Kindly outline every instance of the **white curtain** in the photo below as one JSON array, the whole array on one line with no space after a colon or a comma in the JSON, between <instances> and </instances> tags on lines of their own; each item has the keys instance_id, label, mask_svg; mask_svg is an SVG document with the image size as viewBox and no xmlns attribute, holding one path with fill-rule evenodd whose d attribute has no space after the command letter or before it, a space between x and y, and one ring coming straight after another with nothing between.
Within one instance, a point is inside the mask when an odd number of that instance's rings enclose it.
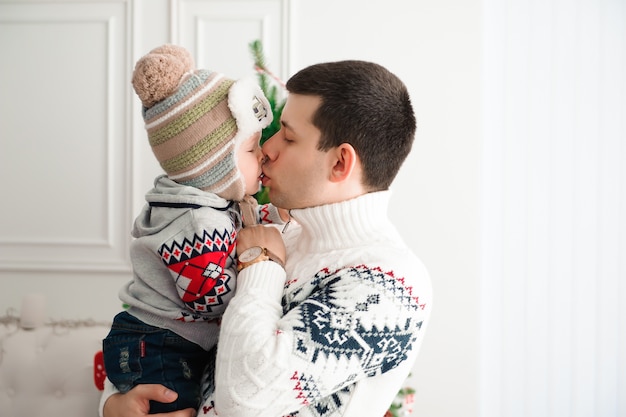
<instances>
[{"instance_id":1,"label":"white curtain","mask_svg":"<svg viewBox=\"0 0 626 417\"><path fill-rule=\"evenodd\" d=\"M484 0L483 110L484 144L481 285L481 351L480 417L530 416L535 417L587 416L592 417L626 416L626 3L620 0Z\"/></svg>"}]
</instances>

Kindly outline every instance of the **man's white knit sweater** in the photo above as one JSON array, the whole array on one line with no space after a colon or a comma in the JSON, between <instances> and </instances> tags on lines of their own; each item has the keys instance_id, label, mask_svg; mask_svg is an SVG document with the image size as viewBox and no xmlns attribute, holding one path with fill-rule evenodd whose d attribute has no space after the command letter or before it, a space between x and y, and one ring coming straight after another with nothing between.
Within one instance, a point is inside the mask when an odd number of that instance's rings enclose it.
<instances>
[{"instance_id":1,"label":"man's white knit sweater","mask_svg":"<svg viewBox=\"0 0 626 417\"><path fill-rule=\"evenodd\" d=\"M382 417L410 372L423 338L431 308L431 282L425 267L404 243L387 216L390 191L367 194L342 203L291 211L291 216L298 223L286 231L287 261L286 272L275 262L260 262L241 270L238 279L238 289L223 318L216 361L215 390L199 411L199 415L217 415L221 417L283 416L350 417Z\"/></svg>"}]
</instances>

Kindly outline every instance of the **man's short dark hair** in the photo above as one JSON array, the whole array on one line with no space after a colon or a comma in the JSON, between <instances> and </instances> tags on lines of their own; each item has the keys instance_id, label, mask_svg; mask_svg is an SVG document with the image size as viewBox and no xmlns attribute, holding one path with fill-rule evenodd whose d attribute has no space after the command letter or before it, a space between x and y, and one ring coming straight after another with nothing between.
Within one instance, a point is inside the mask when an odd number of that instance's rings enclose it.
<instances>
[{"instance_id":1,"label":"man's short dark hair","mask_svg":"<svg viewBox=\"0 0 626 417\"><path fill-rule=\"evenodd\" d=\"M286 85L290 93L321 97L321 103L313 118L313 124L322 132L318 149L324 151L345 143L351 144L355 149L362 163L364 171L363 185L374 190L388 189L411 149L416 129L416 121L407 88L399 78L380 65L365 61L349 60L312 65L303 69L290 78Z\"/></svg>"}]
</instances>

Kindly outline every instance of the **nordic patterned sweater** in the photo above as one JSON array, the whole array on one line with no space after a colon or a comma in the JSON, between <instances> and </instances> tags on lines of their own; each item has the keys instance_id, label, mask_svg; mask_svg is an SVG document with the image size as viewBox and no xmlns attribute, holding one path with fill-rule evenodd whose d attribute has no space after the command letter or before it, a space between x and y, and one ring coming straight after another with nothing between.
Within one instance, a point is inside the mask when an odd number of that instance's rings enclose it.
<instances>
[{"instance_id":1,"label":"nordic patterned sweater","mask_svg":"<svg viewBox=\"0 0 626 417\"><path fill-rule=\"evenodd\" d=\"M176 183L165 176L155 178L155 187L146 193L146 204L135 221L132 233L134 239L130 250L134 277L120 291L120 300L129 305L128 312L149 325L168 329L208 350L216 344L219 330L216 319L221 317L236 288L236 235L241 223L237 205L214 194ZM265 223L282 222L275 207L259 206L259 221Z\"/></svg>"},{"instance_id":2,"label":"nordic patterned sweater","mask_svg":"<svg viewBox=\"0 0 626 417\"><path fill-rule=\"evenodd\" d=\"M259 262L240 271L237 291L224 314L216 358L215 388L199 411L198 416L241 417L313 416L318 417L383 417L412 368L423 337L431 309L431 283L427 271L421 262L406 246L387 216L390 191L365 194L350 201L290 212L297 224L286 231L287 258L286 271L274 262Z\"/></svg>"}]
</instances>

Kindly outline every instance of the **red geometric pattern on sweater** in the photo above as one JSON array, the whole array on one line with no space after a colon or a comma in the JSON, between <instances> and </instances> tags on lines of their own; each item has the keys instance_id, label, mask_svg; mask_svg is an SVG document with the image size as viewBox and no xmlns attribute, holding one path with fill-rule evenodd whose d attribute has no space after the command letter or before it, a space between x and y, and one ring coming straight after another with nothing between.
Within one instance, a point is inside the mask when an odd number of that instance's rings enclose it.
<instances>
[{"instance_id":1,"label":"red geometric pattern on sweater","mask_svg":"<svg viewBox=\"0 0 626 417\"><path fill-rule=\"evenodd\" d=\"M295 383L293 390L296 391L296 399L300 400L302 405L309 405L309 396L313 399L315 398L315 394L319 395L313 381L308 381L304 378L299 375L296 370L290 379Z\"/></svg>"},{"instance_id":2,"label":"red geometric pattern on sweater","mask_svg":"<svg viewBox=\"0 0 626 417\"><path fill-rule=\"evenodd\" d=\"M424 310L427 304L420 304L418 295L413 295L413 287L406 284L404 277L396 277L394 271L384 271L379 267L371 267L363 264L352 267L352 269L360 274L367 271L368 279L386 288L397 296L401 300L403 305L413 306L410 308ZM318 282L321 277L320 273L328 275L335 275L340 269L333 271L327 268L322 268L316 277ZM386 277L391 277L394 281L393 283L387 280ZM400 284L399 288L397 284Z\"/></svg>"},{"instance_id":3,"label":"red geometric pattern on sweater","mask_svg":"<svg viewBox=\"0 0 626 417\"><path fill-rule=\"evenodd\" d=\"M268 203L260 206L259 214L260 216L261 224L271 224L273 223L271 219L270 218L270 212Z\"/></svg>"},{"instance_id":4,"label":"red geometric pattern on sweater","mask_svg":"<svg viewBox=\"0 0 626 417\"><path fill-rule=\"evenodd\" d=\"M295 382L294 392L296 390L298 399L303 399L302 405L308 406L307 409L308 413L316 417L324 417L330 415L342 415L341 410L345 408L350 397L353 387L349 385L334 393L322 398L320 393L317 389L312 377L306 377L296 371L290 379ZM296 417L300 415L300 411L296 411L281 417Z\"/></svg>"},{"instance_id":5,"label":"red geometric pattern on sweater","mask_svg":"<svg viewBox=\"0 0 626 417\"><path fill-rule=\"evenodd\" d=\"M220 232L214 229L211 234L205 229L201 237L196 234L191 240L185 238L181 243L174 241L169 245L165 244L159 249L159 253L163 261L166 265L186 260L195 256L211 251L231 253L235 245L236 231L234 230L230 232L227 230Z\"/></svg>"},{"instance_id":6,"label":"red geometric pattern on sweater","mask_svg":"<svg viewBox=\"0 0 626 417\"><path fill-rule=\"evenodd\" d=\"M182 243L175 241L168 245L164 244L159 251L161 258L167 267L176 275L175 282L179 295L192 311L200 313L210 313L213 308L224 304L223 297L231 291L228 282L230 278L224 272L228 258L234 255L236 233L225 230L221 233L214 230L211 235L206 229L202 236L195 235L191 240L185 238ZM192 321L200 317L183 313L180 320Z\"/></svg>"},{"instance_id":7,"label":"red geometric pattern on sweater","mask_svg":"<svg viewBox=\"0 0 626 417\"><path fill-rule=\"evenodd\" d=\"M420 304L419 300L419 296L413 294L413 287L409 285L406 285L404 277L396 277L393 271L383 271L380 267L376 267L370 268L365 265L359 265L354 268L357 269L361 269L365 270L369 269L380 273L379 277L380 276L385 276L386 275L394 278L401 286L406 293L405 295L401 292L397 293L398 297L403 299L403 305L410 304L410 299L414 302L416 306L423 310L424 310L427 304ZM392 290L395 292L397 290Z\"/></svg>"}]
</instances>

